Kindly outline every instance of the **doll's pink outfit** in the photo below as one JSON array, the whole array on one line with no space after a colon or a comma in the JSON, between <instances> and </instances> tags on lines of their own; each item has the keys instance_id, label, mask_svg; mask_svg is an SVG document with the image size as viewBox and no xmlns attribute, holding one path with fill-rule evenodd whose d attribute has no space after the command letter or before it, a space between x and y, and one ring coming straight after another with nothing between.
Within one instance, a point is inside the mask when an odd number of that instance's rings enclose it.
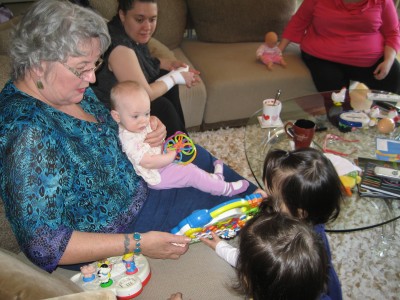
<instances>
[{"instance_id":1,"label":"doll's pink outfit","mask_svg":"<svg viewBox=\"0 0 400 300\"><path fill-rule=\"evenodd\" d=\"M280 63L281 63L282 58L282 54L280 49L276 46L272 47L272 48L266 45L267 44L263 44L261 45L260 45L256 52L256 56L259 57L264 64L267 64L271 62L279 64Z\"/></svg>"},{"instance_id":2,"label":"doll's pink outfit","mask_svg":"<svg viewBox=\"0 0 400 300\"><path fill-rule=\"evenodd\" d=\"M189 187L193 187L213 195L219 195L232 196L244 192L250 184L246 180L242 180L232 183L224 182L222 174L211 174L199 168L195 165L191 163L186 165L172 163L160 169L147 169L141 166L140 162L145 154L155 155L163 153L161 147L152 147L147 143L144 142L147 133L152 131L149 125L142 133L131 132L120 126L119 129L119 136L123 150L132 164L137 174L141 176L148 183L149 187L157 190L164 189Z\"/></svg>"}]
</instances>

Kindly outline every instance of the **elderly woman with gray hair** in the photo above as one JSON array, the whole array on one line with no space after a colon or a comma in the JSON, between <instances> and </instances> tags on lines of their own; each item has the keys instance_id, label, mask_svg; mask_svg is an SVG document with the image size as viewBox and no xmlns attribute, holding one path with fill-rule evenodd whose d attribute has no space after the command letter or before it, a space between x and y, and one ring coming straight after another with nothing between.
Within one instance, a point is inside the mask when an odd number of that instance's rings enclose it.
<instances>
[{"instance_id":1,"label":"elderly woman with gray hair","mask_svg":"<svg viewBox=\"0 0 400 300\"><path fill-rule=\"evenodd\" d=\"M89 9L62 0L40 0L33 4L15 29L10 48L12 67L11 79L0 92L0 196L4 203L6 214L21 248L28 258L41 268L51 272L58 266L84 263L135 251L154 258L178 258L188 250L189 238L166 233L193 210L201 208L209 208L227 200L227 197L209 195L191 188L150 191L143 179L137 175L122 149L118 139L118 128L107 109L88 86L96 80L95 71L101 67L101 57L110 44L110 37L103 18ZM160 145L166 134L165 126L155 117L151 117L151 125L154 131L146 137L150 144ZM212 171L215 159L206 151L198 146L198 155L194 163L207 171ZM230 181L243 179L225 165L224 170L225 178ZM256 187L252 185L247 192L253 191Z\"/></svg>"}]
</instances>

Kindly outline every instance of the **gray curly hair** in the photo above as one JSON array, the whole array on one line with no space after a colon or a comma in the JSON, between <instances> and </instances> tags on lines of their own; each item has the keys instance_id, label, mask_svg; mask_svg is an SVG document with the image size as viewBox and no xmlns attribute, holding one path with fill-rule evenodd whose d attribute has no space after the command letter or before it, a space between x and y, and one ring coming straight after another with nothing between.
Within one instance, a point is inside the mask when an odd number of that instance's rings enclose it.
<instances>
[{"instance_id":1,"label":"gray curly hair","mask_svg":"<svg viewBox=\"0 0 400 300\"><path fill-rule=\"evenodd\" d=\"M64 62L71 56L75 57L86 55L82 51L81 45L93 38L99 38L100 42L100 52L104 53L110 44L110 38L105 20L93 10L79 6L68 1L58 0L40 0L32 5L26 13L13 31L10 48L11 66L11 80L17 80L23 78L27 71L35 67L40 67L41 61L57 61Z\"/></svg>"}]
</instances>

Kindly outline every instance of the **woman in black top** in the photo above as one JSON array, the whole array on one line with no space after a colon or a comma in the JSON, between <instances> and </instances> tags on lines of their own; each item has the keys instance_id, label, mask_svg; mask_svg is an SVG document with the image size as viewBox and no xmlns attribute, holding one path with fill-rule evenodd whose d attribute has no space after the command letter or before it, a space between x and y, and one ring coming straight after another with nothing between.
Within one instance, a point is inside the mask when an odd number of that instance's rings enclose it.
<instances>
[{"instance_id":1,"label":"woman in black top","mask_svg":"<svg viewBox=\"0 0 400 300\"><path fill-rule=\"evenodd\" d=\"M157 14L158 10L156 0L119 0L118 14L107 24L113 42L104 57L105 64L97 74L97 82L92 86L99 99L109 107L110 103L110 91L116 82L131 80L137 81L144 86L152 101L151 106L151 114L157 116L167 128L167 134L171 135L177 131L186 131L184 118L179 96L178 84L184 84L189 88L200 81L197 70L188 70L187 65L180 61L152 57L147 44L155 30L157 22Z\"/></svg>"}]
</instances>

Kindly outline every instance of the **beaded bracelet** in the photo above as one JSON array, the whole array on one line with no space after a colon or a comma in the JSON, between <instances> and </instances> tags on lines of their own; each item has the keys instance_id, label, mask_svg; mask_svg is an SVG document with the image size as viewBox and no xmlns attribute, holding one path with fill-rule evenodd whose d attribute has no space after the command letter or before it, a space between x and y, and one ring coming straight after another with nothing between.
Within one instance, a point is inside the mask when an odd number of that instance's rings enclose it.
<instances>
[{"instance_id":1,"label":"beaded bracelet","mask_svg":"<svg viewBox=\"0 0 400 300\"><path fill-rule=\"evenodd\" d=\"M133 250L135 254L140 254L141 252L141 247L140 249L141 244L140 242L141 238L142 238L140 233L136 232L133 234L133 238L135 241L136 242L134 250Z\"/></svg>"}]
</instances>

